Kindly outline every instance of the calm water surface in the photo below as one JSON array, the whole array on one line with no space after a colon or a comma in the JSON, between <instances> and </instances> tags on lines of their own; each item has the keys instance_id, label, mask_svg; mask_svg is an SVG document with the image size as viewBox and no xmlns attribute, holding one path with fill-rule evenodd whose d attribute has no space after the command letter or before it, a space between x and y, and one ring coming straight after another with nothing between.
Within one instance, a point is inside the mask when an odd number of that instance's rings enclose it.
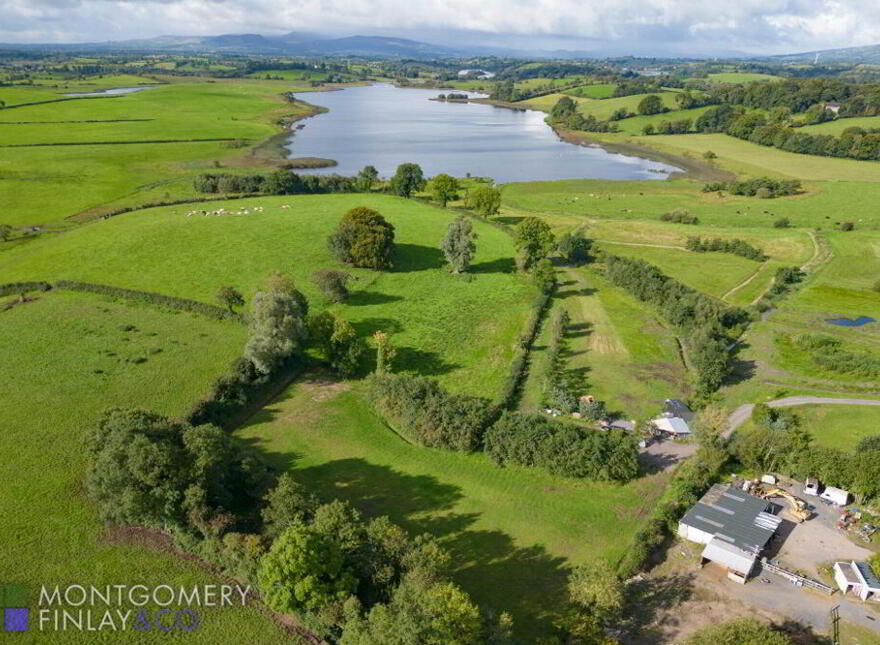
<instances>
[{"instance_id":1,"label":"calm water surface","mask_svg":"<svg viewBox=\"0 0 880 645\"><path fill-rule=\"evenodd\" d=\"M329 108L328 112L300 122L305 127L295 131L288 145L289 157L317 157L337 160L338 166L313 172L353 175L367 164L375 166L383 177L390 177L399 163L416 161L429 177L442 172L458 176L470 175L491 177L500 183L518 181L591 178L628 180L663 179L678 169L663 163L608 152L598 147L585 147L562 142L544 121L545 114L537 111L518 111L487 105L429 101L445 90L398 89L386 83L321 93L299 93L296 98Z\"/></svg>"},{"instance_id":2,"label":"calm water surface","mask_svg":"<svg viewBox=\"0 0 880 645\"><path fill-rule=\"evenodd\" d=\"M64 96L77 97L86 96L109 95L121 95L128 94L148 89L156 86L140 86L136 87L127 87L113 88L89 92L69 93L64 94Z\"/></svg>"}]
</instances>

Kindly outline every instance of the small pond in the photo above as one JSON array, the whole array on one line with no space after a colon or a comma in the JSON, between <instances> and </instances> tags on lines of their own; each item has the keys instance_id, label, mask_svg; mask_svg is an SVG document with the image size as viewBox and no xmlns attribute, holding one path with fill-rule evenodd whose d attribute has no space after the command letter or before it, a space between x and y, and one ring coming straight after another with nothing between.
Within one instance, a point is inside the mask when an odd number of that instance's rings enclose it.
<instances>
[{"instance_id":1,"label":"small pond","mask_svg":"<svg viewBox=\"0 0 880 645\"><path fill-rule=\"evenodd\" d=\"M826 322L833 325L848 327L860 327L876 321L875 318L867 316L860 316L857 318L847 318L843 317L839 318L826 319Z\"/></svg>"}]
</instances>

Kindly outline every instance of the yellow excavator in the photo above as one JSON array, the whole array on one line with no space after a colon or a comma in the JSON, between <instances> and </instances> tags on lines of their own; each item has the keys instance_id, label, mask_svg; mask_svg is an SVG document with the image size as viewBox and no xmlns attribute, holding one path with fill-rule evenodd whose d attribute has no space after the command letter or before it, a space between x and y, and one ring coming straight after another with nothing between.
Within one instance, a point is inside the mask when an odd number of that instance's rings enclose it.
<instances>
[{"instance_id":1,"label":"yellow excavator","mask_svg":"<svg viewBox=\"0 0 880 645\"><path fill-rule=\"evenodd\" d=\"M810 518L811 514L807 507L806 502L796 497L789 492L779 488L771 488L760 494L762 499L768 499L772 497L782 497L788 502L790 507L789 511L792 517L799 523L800 523Z\"/></svg>"}]
</instances>

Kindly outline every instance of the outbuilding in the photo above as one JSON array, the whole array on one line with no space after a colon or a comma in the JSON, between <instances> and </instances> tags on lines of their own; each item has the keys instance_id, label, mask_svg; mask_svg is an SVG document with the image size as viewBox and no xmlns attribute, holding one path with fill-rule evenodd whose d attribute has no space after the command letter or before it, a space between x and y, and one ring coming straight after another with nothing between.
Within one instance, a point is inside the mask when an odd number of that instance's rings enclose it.
<instances>
[{"instance_id":1,"label":"outbuilding","mask_svg":"<svg viewBox=\"0 0 880 645\"><path fill-rule=\"evenodd\" d=\"M687 422L683 419L679 417L659 417L651 422L657 430L674 437L686 437L690 435L691 431Z\"/></svg>"},{"instance_id":2,"label":"outbuilding","mask_svg":"<svg viewBox=\"0 0 880 645\"><path fill-rule=\"evenodd\" d=\"M803 489L803 494L813 496L819 496L819 484L818 480L810 478L806 478Z\"/></svg>"},{"instance_id":3,"label":"outbuilding","mask_svg":"<svg viewBox=\"0 0 880 645\"><path fill-rule=\"evenodd\" d=\"M848 491L830 486L828 486L821 493L820 498L827 500L839 506L844 506L848 503L849 497Z\"/></svg>"},{"instance_id":4,"label":"outbuilding","mask_svg":"<svg viewBox=\"0 0 880 645\"><path fill-rule=\"evenodd\" d=\"M864 602L870 599L880 602L880 581L870 565L865 562L850 561L848 562L835 562L833 567L834 579L839 588L844 595L851 592Z\"/></svg>"},{"instance_id":5,"label":"outbuilding","mask_svg":"<svg viewBox=\"0 0 880 645\"><path fill-rule=\"evenodd\" d=\"M702 554L701 562L713 562L725 568L729 579L744 584L754 570L757 560L781 523L781 519L769 512L771 506L768 501L741 491L734 487L715 484L679 521L678 535L686 540L707 545Z\"/></svg>"}]
</instances>

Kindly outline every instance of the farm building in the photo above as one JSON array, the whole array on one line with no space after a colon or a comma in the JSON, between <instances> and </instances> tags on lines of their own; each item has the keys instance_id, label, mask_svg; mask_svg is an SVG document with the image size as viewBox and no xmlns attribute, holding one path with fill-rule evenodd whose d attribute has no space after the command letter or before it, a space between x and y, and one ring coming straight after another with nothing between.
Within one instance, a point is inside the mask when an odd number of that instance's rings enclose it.
<instances>
[{"instance_id":1,"label":"farm building","mask_svg":"<svg viewBox=\"0 0 880 645\"><path fill-rule=\"evenodd\" d=\"M835 562L833 567L834 573L834 579L843 594L847 594L851 591L864 602L871 598L876 601L880 601L880 581L870 565L865 562L849 561L851 562Z\"/></svg>"},{"instance_id":2,"label":"farm building","mask_svg":"<svg viewBox=\"0 0 880 645\"><path fill-rule=\"evenodd\" d=\"M664 417L671 418L675 417L683 419L686 423L690 424L694 417L694 413L690 409L684 402L676 399L666 399L664 406Z\"/></svg>"},{"instance_id":3,"label":"farm building","mask_svg":"<svg viewBox=\"0 0 880 645\"><path fill-rule=\"evenodd\" d=\"M767 501L744 492L734 487L716 484L679 521L678 535L690 541L707 545L702 554L702 562L714 562L726 568L729 579L744 584L755 568L755 563L781 523L781 519L767 511L772 507Z\"/></svg>"},{"instance_id":4,"label":"farm building","mask_svg":"<svg viewBox=\"0 0 880 645\"><path fill-rule=\"evenodd\" d=\"M686 437L690 435L691 431L687 422L683 419L679 417L661 417L650 421L658 431L676 437Z\"/></svg>"}]
</instances>

